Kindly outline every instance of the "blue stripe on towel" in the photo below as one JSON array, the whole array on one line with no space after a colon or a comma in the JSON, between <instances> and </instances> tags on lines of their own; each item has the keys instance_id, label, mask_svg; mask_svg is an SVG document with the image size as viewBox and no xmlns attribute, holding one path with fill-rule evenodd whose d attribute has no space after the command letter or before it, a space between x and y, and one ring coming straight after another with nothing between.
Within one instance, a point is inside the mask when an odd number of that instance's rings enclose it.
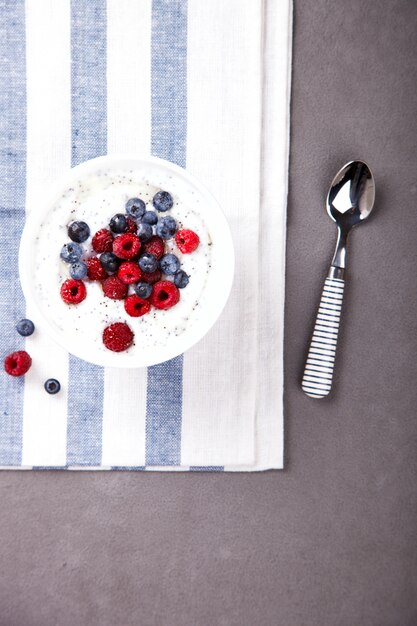
<instances>
[{"instance_id":1,"label":"blue stripe on towel","mask_svg":"<svg viewBox=\"0 0 417 626\"><path fill-rule=\"evenodd\" d=\"M2 240L0 251L0 264L9 270L0 274L0 330L2 358L10 352L24 349L24 341L15 330L16 321L24 316L25 307L18 274L18 248L25 217L26 153L26 77L25 54L25 0L16 0L12 2L0 1L0 206L0 225ZM14 378L7 375L2 366L0 373L0 465L20 465L22 454L23 404L24 378Z\"/></svg>"},{"instance_id":2,"label":"blue stripe on towel","mask_svg":"<svg viewBox=\"0 0 417 626\"><path fill-rule=\"evenodd\" d=\"M187 95L187 0L152 0L152 61L151 74L152 104L152 154L185 167L186 161ZM183 368L183 357L179 356L171 361L148 368L146 436L146 465L178 465L181 461L182 384Z\"/></svg>"},{"instance_id":3,"label":"blue stripe on towel","mask_svg":"<svg viewBox=\"0 0 417 626\"><path fill-rule=\"evenodd\" d=\"M224 470L224 466L191 466L189 471L198 472L223 472Z\"/></svg>"},{"instance_id":4,"label":"blue stripe on towel","mask_svg":"<svg viewBox=\"0 0 417 626\"><path fill-rule=\"evenodd\" d=\"M72 107L72 166L81 162L106 153L107 149L107 102L106 79L106 1L72 0L71 5ZM101 463L102 447L102 414L104 387L104 370L70 355L69 369L67 464L76 465L96 466Z\"/></svg>"}]
</instances>

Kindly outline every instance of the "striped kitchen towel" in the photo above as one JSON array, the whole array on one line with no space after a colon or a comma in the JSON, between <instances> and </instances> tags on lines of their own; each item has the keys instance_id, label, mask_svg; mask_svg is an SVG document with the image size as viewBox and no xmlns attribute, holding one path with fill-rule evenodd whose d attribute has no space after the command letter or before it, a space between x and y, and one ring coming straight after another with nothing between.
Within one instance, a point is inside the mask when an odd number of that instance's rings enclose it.
<instances>
[{"instance_id":1,"label":"striped kitchen towel","mask_svg":"<svg viewBox=\"0 0 417 626\"><path fill-rule=\"evenodd\" d=\"M0 285L0 342L2 354L24 348L32 355L33 367L23 379L0 374L0 467L8 468L216 470L249 471L283 467L283 326L286 201L289 132L289 86L291 46L291 0L0 0L0 223L2 235ZM73 165L105 153L156 155L189 169L214 193L228 217L235 243L236 275L230 300L221 317L209 334L187 354L148 369L124 370L97 367L73 357L52 342L31 310L26 309L19 282L17 263L18 246L26 212L36 211L50 183ZM15 321L25 316L34 319L38 330L24 341L15 331ZM49 377L59 378L63 389L55 397L44 393L43 382Z\"/></svg>"}]
</instances>

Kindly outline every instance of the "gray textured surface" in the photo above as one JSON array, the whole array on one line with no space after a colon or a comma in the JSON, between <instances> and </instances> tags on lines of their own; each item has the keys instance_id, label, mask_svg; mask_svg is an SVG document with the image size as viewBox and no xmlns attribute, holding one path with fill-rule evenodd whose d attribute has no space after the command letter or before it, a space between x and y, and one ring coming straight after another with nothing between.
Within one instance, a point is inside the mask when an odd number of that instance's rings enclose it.
<instances>
[{"instance_id":1,"label":"gray textured surface","mask_svg":"<svg viewBox=\"0 0 417 626\"><path fill-rule=\"evenodd\" d=\"M417 247L416 242L417 220L417 5L414 0L313 0L296 0L289 214L286 328L286 471L259 475L87 473L0 473L0 626L357 626L415 626L417 622ZM338 167L351 157L368 160L377 179L377 205L373 218L352 235L349 273L335 392L331 401L316 401L304 397L298 385L322 280L333 248L334 228L322 208L329 181Z\"/></svg>"}]
</instances>

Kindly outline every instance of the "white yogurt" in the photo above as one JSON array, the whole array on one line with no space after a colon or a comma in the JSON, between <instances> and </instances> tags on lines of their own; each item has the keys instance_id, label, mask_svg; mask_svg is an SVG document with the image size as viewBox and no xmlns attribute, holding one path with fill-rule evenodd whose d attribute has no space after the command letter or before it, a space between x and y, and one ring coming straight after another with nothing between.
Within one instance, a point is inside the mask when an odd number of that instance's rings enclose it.
<instances>
[{"instance_id":1,"label":"white yogurt","mask_svg":"<svg viewBox=\"0 0 417 626\"><path fill-rule=\"evenodd\" d=\"M217 205L211 206L186 174L177 176L170 168L157 167L155 162L127 162L122 166L98 166L86 175L84 171L57 195L38 225L32 248L31 295L36 297L37 307L50 326L53 335L67 346L73 346L72 352L95 363L127 367L158 362L179 354L202 336L216 319L226 299L230 288L233 267L224 270L221 263L225 256L215 248L232 243L227 225ZM147 210L154 210L152 199L158 190L168 191L175 201L171 210L158 216L172 215L180 228L190 229L197 233L200 239L199 247L191 254L181 254L173 239L166 242L167 252L173 252L180 259L181 267L190 277L189 285L180 291L180 302L169 310L151 309L150 313L135 319L126 313L123 300L112 300L104 295L100 282L85 280L87 298L78 305L67 305L60 297L60 287L69 277L69 266L59 258L63 244L69 242L67 231L68 225L75 220L85 221L90 226L91 236L82 244L86 257L97 254L91 248L91 237L99 229L107 228L111 217L117 213L124 213L126 201L135 196L145 201ZM122 353L111 353L102 343L102 334L105 327L114 322L126 322L134 333L134 344ZM21 280L26 294L27 290L27 280ZM222 303L215 302L217 289ZM103 158L94 160L99 164L106 163ZM24 261L21 248L21 274ZM21 247L29 235L25 232ZM133 286L129 286L129 294L134 292ZM223 280L230 285L217 284ZM226 286L226 297L221 295ZM233 266L233 253L229 254Z\"/></svg>"}]
</instances>

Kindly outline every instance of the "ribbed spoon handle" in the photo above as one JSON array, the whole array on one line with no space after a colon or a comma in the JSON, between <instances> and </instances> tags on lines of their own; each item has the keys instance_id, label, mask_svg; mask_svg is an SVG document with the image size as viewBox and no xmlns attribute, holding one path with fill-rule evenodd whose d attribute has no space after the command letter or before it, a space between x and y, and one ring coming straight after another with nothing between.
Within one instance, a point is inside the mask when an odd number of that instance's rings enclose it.
<instances>
[{"instance_id":1,"label":"ribbed spoon handle","mask_svg":"<svg viewBox=\"0 0 417 626\"><path fill-rule=\"evenodd\" d=\"M327 277L325 281L311 341L302 382L302 389L308 395L315 398L322 398L328 395L331 389L334 369L334 365L342 306L344 289L344 279Z\"/></svg>"}]
</instances>

